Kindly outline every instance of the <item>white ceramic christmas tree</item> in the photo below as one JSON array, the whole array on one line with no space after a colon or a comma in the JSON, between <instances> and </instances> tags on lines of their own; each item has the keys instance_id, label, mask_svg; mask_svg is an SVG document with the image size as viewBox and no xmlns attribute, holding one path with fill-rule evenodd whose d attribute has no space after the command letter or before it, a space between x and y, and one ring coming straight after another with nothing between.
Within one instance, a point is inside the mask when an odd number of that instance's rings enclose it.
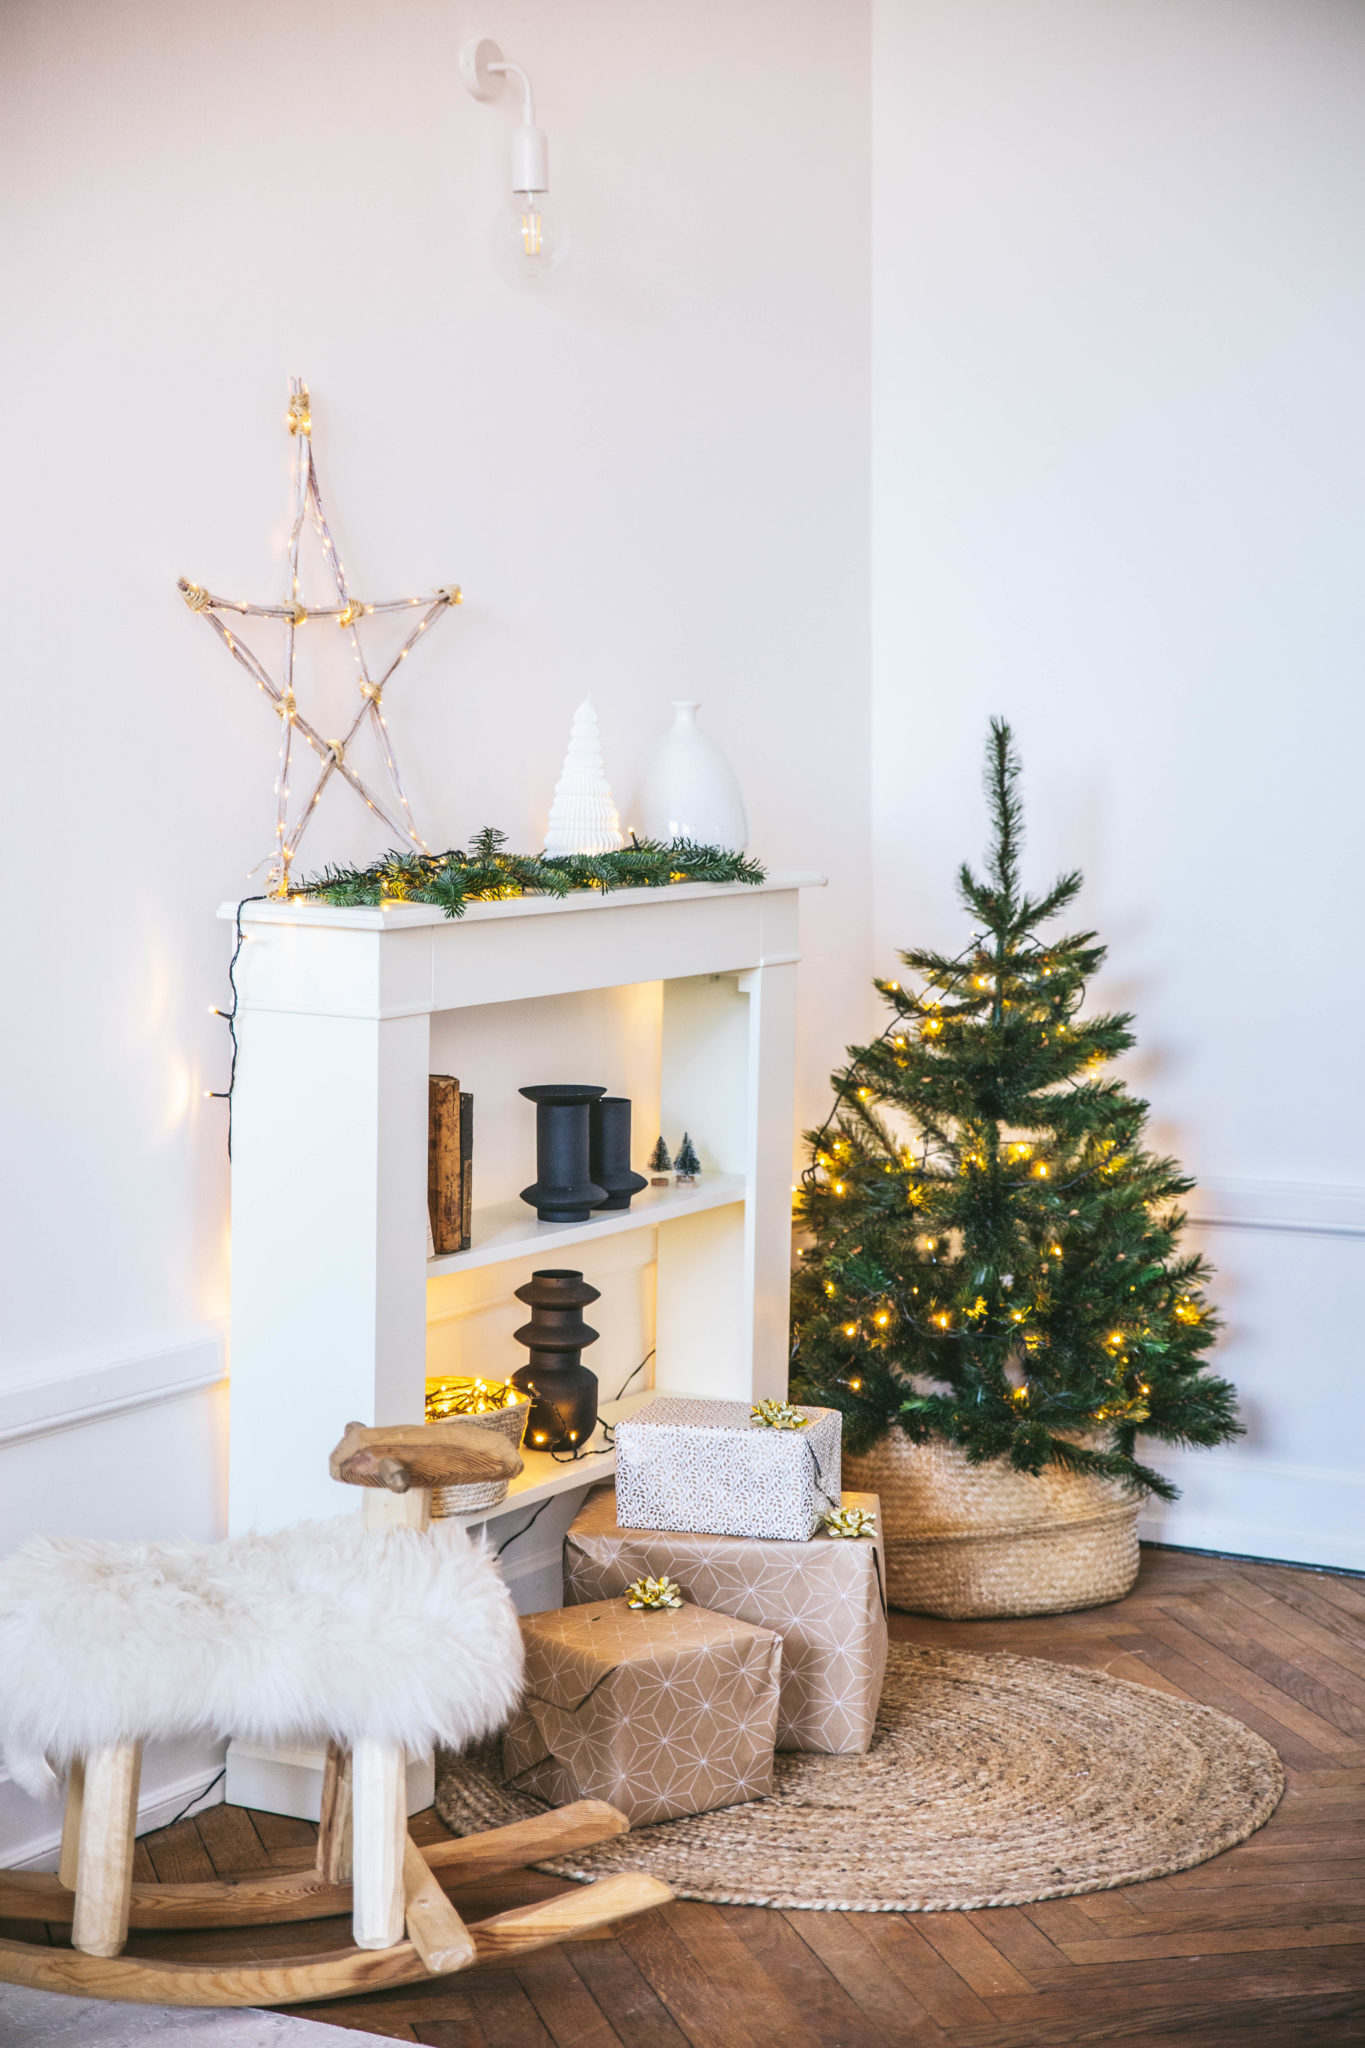
<instances>
[{"instance_id":1,"label":"white ceramic christmas tree","mask_svg":"<svg viewBox=\"0 0 1365 2048\"><path fill-rule=\"evenodd\" d=\"M549 855L592 854L618 850L624 843L617 810L604 769L597 716L590 698L583 701L575 712L561 775L556 785L543 851Z\"/></svg>"}]
</instances>

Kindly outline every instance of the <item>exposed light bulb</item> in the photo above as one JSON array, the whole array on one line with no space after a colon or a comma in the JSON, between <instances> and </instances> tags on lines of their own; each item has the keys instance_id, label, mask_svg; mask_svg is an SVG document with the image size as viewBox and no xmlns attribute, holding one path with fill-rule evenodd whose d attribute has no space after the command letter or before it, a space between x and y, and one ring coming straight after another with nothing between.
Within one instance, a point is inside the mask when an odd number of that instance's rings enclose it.
<instances>
[{"instance_id":1,"label":"exposed light bulb","mask_svg":"<svg viewBox=\"0 0 1365 2048\"><path fill-rule=\"evenodd\" d=\"M563 230L546 192L514 192L497 225L498 254L505 266L518 276L536 278L546 275L561 260L565 247Z\"/></svg>"}]
</instances>

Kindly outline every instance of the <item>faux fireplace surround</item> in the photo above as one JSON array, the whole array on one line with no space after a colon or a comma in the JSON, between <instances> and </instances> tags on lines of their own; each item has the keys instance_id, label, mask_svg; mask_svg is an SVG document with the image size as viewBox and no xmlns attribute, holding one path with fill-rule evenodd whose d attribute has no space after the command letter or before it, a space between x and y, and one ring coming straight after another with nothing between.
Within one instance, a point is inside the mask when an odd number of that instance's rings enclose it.
<instances>
[{"instance_id":1,"label":"faux fireplace surround","mask_svg":"<svg viewBox=\"0 0 1365 2048\"><path fill-rule=\"evenodd\" d=\"M355 1505L327 1476L327 1454L346 1421L413 1422L423 1415L428 1285L455 1273L535 1258L592 1268L592 1241L627 1231L656 1233L654 1386L603 1412L608 1421L660 1393L755 1400L786 1392L798 890L823 878L787 872L756 886L697 885L472 904L458 921L422 905L350 910L307 901L248 905L238 970L240 1051L233 1104L229 1525L232 1532L339 1513ZM660 982L662 1128L689 1128L707 1168L696 1187L648 1188L629 1208L579 1224L543 1224L519 1201L475 1208L470 1250L429 1260L425 1255L427 1112L431 1017L487 1005ZM527 1450L524 1471L501 1508L464 1519L497 1526L558 1495L510 1583L523 1612L559 1603L559 1542L588 1485L614 1470L609 1451L567 1466ZM321 1781L321 1754L267 1752L239 1743L229 1751L227 1798L241 1804L315 1817ZM409 1772L413 1808L431 1800L430 1760Z\"/></svg>"}]
</instances>

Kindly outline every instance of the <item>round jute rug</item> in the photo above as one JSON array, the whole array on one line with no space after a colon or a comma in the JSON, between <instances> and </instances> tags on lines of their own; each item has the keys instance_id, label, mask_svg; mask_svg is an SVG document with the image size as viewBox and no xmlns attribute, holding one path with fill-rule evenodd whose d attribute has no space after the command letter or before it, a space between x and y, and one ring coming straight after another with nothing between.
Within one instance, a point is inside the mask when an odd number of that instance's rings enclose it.
<instances>
[{"instance_id":1,"label":"round jute rug","mask_svg":"<svg viewBox=\"0 0 1365 2048\"><path fill-rule=\"evenodd\" d=\"M778 1754L774 1795L735 1807L649 1826L538 1868L585 1882L621 1870L643 1870L671 1885L679 1897L723 1904L857 1911L938 1911L1020 1904L1119 1886L1189 1868L1242 1841L1269 1818L1284 1790L1280 1759L1263 1739L1219 1712L1099 1672L1036 1659L939 1650L892 1642L875 1741L866 1755ZM442 1758L436 1809L456 1834L470 1834L545 1810L542 1803L503 1785L497 1744Z\"/></svg>"}]
</instances>

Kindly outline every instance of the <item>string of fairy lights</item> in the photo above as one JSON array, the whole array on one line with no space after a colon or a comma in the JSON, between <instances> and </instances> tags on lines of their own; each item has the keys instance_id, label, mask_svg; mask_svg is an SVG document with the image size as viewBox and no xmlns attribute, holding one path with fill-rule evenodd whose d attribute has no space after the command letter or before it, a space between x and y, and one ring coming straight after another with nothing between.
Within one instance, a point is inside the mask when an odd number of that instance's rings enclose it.
<instances>
[{"instance_id":1,"label":"string of fairy lights","mask_svg":"<svg viewBox=\"0 0 1365 2048\"><path fill-rule=\"evenodd\" d=\"M324 509L313 448L310 398L306 385L296 377L291 383L287 423L295 448L293 509L287 554L289 590L284 603L265 604L221 596L182 576L177 586L191 611L205 618L229 653L268 700L282 724L275 786L276 812L274 843L269 857L269 895L280 899L289 895L290 872L306 830L330 781L336 775L349 785L371 813L417 853L429 853L414 819L382 707L386 688L435 620L463 601L459 585L442 586L431 595L369 602L354 597ZM299 707L295 686L296 639L307 625L330 620L346 633L357 672L360 705L340 738L327 739ZM423 613L386 667L372 674L359 629L367 617L415 610ZM302 535L311 514L337 601L310 609L301 601L299 564ZM222 614L283 622L285 642L279 683ZM364 726L372 733L391 786L392 802L374 792L348 756ZM292 825L289 816L296 736L319 758L314 783Z\"/></svg>"}]
</instances>

